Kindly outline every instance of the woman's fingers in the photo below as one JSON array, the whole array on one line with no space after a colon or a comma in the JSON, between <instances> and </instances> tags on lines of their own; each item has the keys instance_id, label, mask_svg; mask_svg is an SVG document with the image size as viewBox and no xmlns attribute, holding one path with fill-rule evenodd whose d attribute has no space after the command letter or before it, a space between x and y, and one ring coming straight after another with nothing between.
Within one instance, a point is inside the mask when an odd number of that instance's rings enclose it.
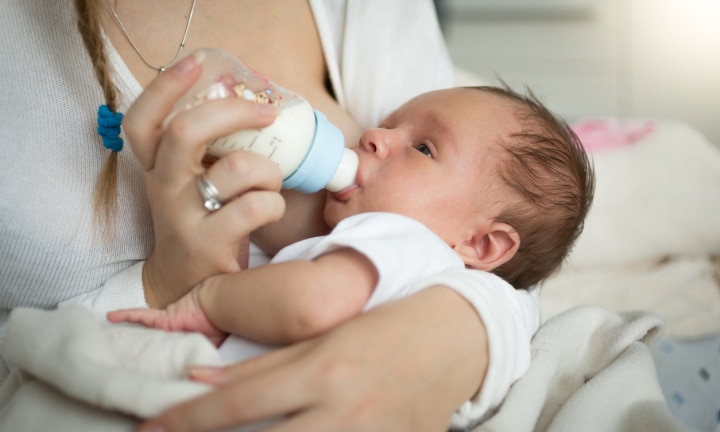
<instances>
[{"instance_id":1,"label":"woman's fingers","mask_svg":"<svg viewBox=\"0 0 720 432\"><path fill-rule=\"evenodd\" d=\"M238 151L225 155L206 171L205 177L217 189L220 201L225 203L220 210L208 216L207 230L202 236L211 244L246 235L260 226L281 219L285 209L285 203L279 192L282 180L278 166L264 156ZM203 199L197 190L193 192L198 196L199 209L202 205Z\"/></svg>"},{"instance_id":2,"label":"woman's fingers","mask_svg":"<svg viewBox=\"0 0 720 432\"><path fill-rule=\"evenodd\" d=\"M331 432L341 430L344 432L349 432L350 430L343 426L336 426L324 412L312 411L307 411L291 417L287 419L276 420L268 424L268 428L262 429L265 432L298 432L302 431L323 432Z\"/></svg>"},{"instance_id":3,"label":"woman's fingers","mask_svg":"<svg viewBox=\"0 0 720 432\"><path fill-rule=\"evenodd\" d=\"M312 394L303 390L305 382L297 377L302 376L302 369L295 364L288 367L277 368L256 376L251 376L241 381L234 381L198 398L169 409L154 419L141 426L138 431L164 430L169 431L205 431L220 430L227 427L251 424L266 419L271 419L302 410L312 403ZM271 393L273 397L266 397Z\"/></svg>"},{"instance_id":4,"label":"woman's fingers","mask_svg":"<svg viewBox=\"0 0 720 432\"><path fill-rule=\"evenodd\" d=\"M228 202L218 211L208 216L201 233L204 240L211 244L219 245L226 244L230 246L237 242L238 238L246 236L252 231L263 225L279 220L284 213L285 205L283 198L279 193L267 191L251 191Z\"/></svg>"},{"instance_id":5,"label":"woman's fingers","mask_svg":"<svg viewBox=\"0 0 720 432\"><path fill-rule=\"evenodd\" d=\"M168 72L159 76L153 80L136 100L123 118L123 129L125 137L129 143L135 155L144 169L149 171L155 164L155 154L163 132L163 122L172 110L175 104L182 96L197 80L201 73L200 63L201 59L194 55L190 55L171 67Z\"/></svg>"},{"instance_id":6,"label":"woman's fingers","mask_svg":"<svg viewBox=\"0 0 720 432\"><path fill-rule=\"evenodd\" d=\"M161 181L172 184L182 184L188 173L197 174L203 170L202 161L206 151L207 144L217 138L245 129L257 129L265 127L272 123L275 111L272 105L256 103L239 98L230 98L219 100L209 101L191 109L177 114L167 126L162 140L155 155L155 159L152 165L153 174Z\"/></svg>"},{"instance_id":7,"label":"woman's fingers","mask_svg":"<svg viewBox=\"0 0 720 432\"><path fill-rule=\"evenodd\" d=\"M200 366L192 367L189 371L189 376L194 380L217 386L227 384L235 381L239 381L264 374L272 370L288 364L300 358L312 349L313 342L305 342L282 348L247 360L224 367L210 367Z\"/></svg>"},{"instance_id":8,"label":"woman's fingers","mask_svg":"<svg viewBox=\"0 0 720 432\"><path fill-rule=\"evenodd\" d=\"M282 185L282 178L280 170L277 165L265 156L243 151L234 151L223 156L207 169L206 177L218 190L221 201L226 202L237 196L249 191L254 190L279 191Z\"/></svg>"}]
</instances>

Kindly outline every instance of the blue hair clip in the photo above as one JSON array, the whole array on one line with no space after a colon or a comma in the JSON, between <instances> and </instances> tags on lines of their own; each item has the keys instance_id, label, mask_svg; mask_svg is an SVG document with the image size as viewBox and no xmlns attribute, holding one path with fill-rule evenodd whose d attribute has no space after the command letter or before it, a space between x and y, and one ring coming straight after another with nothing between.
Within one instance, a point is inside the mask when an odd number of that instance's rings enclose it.
<instances>
[{"instance_id":1,"label":"blue hair clip","mask_svg":"<svg viewBox=\"0 0 720 432\"><path fill-rule=\"evenodd\" d=\"M123 115L121 112L115 113L110 110L107 105L99 105L98 114L97 124L98 122L97 133L101 136L104 147L114 152L120 152L123 147L123 140L119 136L121 132L121 126Z\"/></svg>"}]
</instances>

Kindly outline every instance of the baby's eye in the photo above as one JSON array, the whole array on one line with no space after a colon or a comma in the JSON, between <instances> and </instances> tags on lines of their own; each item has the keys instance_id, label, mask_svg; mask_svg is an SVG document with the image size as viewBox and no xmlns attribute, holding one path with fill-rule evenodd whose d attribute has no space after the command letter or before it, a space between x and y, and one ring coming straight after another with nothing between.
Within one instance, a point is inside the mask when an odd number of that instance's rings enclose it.
<instances>
[{"instance_id":1,"label":"baby's eye","mask_svg":"<svg viewBox=\"0 0 720 432\"><path fill-rule=\"evenodd\" d=\"M429 147L425 144L419 144L416 148L418 151L422 153L431 158L433 158L433 156L431 151Z\"/></svg>"}]
</instances>

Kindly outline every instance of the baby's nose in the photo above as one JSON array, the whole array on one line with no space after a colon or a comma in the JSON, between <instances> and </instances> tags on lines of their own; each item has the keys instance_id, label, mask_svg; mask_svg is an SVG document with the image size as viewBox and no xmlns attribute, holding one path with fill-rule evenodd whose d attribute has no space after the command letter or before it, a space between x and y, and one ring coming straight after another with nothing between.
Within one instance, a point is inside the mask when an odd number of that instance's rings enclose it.
<instances>
[{"instance_id":1,"label":"baby's nose","mask_svg":"<svg viewBox=\"0 0 720 432\"><path fill-rule=\"evenodd\" d=\"M390 141L392 138L389 130L378 128L366 131L361 138L361 146L364 150L375 154L376 157L383 158L387 156L388 150L391 144Z\"/></svg>"}]
</instances>

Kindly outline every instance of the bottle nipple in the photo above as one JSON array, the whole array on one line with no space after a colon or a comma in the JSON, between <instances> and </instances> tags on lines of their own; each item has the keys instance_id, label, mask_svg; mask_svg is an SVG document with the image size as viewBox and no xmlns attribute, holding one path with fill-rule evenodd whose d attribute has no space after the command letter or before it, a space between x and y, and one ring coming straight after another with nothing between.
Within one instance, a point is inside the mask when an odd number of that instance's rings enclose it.
<instances>
[{"instance_id":1,"label":"bottle nipple","mask_svg":"<svg viewBox=\"0 0 720 432\"><path fill-rule=\"evenodd\" d=\"M358 167L359 161L357 153L350 149L345 148L336 172L327 184L325 188L332 192L338 192L355 184L355 179Z\"/></svg>"}]
</instances>

